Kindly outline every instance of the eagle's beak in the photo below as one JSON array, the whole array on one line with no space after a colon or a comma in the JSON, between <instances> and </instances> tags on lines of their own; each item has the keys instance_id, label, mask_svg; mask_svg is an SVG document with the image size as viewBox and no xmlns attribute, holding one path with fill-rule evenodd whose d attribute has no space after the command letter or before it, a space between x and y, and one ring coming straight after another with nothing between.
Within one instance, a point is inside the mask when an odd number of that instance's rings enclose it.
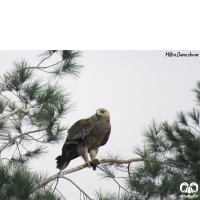
<instances>
[{"instance_id":1,"label":"eagle's beak","mask_svg":"<svg viewBox=\"0 0 200 200\"><path fill-rule=\"evenodd\" d=\"M100 114L98 109L97 111L96 109L96 115L99 115Z\"/></svg>"}]
</instances>

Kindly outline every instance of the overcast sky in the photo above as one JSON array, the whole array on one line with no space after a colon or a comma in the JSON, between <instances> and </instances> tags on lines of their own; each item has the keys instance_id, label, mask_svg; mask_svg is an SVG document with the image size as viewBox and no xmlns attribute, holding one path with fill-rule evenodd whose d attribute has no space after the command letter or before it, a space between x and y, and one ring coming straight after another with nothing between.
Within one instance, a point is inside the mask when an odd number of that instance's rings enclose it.
<instances>
[{"instance_id":1,"label":"overcast sky","mask_svg":"<svg viewBox=\"0 0 200 200\"><path fill-rule=\"evenodd\" d=\"M94 114L97 108L105 108L110 112L112 129L110 138L107 144L100 149L97 157L101 157L107 152L120 153L127 158L133 158L132 151L133 146L142 145L142 130L149 124L152 119L159 121L165 121L163 120L173 121L177 111L181 110L186 111L192 109L195 105L193 92L191 92L195 85L196 81L200 80L200 56L196 57L166 57L165 54L172 51L83 51L83 56L80 61L84 66L79 78L76 79L69 77L64 78L63 84L72 95L72 102L76 103L75 111L66 116L66 124L70 126L79 119L88 117ZM90 196L93 197L94 191L100 189L112 191L117 191L118 186L111 181L100 180L98 174L98 168L95 172L91 169L85 169L80 171L66 176L70 178ZM39 61L37 55L41 51L0 51L0 73L1 75L7 70L12 67L12 61L21 58L26 58L32 65L36 65ZM55 157L60 155L63 142L59 145L54 145L49 152L40 159L32 163L35 169L43 172L47 171L50 176L57 172L55 161ZM69 200L75 200L79 199L79 191L70 183L66 181L60 180L58 187ZM68 169L85 163L82 158L78 158L70 163ZM178 51L172 50L174 54L178 52L185 53L196 53L200 54L200 51Z\"/></svg>"}]
</instances>

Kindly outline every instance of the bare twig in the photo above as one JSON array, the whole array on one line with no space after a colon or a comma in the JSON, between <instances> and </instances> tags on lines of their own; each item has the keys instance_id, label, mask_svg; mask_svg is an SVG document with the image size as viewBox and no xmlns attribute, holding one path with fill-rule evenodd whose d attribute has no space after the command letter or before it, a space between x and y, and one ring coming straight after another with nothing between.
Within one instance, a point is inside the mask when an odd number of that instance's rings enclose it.
<instances>
[{"instance_id":1,"label":"bare twig","mask_svg":"<svg viewBox=\"0 0 200 200\"><path fill-rule=\"evenodd\" d=\"M134 194L133 193L127 190L122 186L119 184L119 182L114 178L116 177L110 176L110 174L109 174L103 169L101 167L97 166L97 168L98 168L103 171L103 172L107 174L115 181L113 182L116 182L119 187L120 188L121 188L128 193ZM119 195L118 198L119 200ZM119 191L120 193L120 190Z\"/></svg>"},{"instance_id":2,"label":"bare twig","mask_svg":"<svg viewBox=\"0 0 200 200\"><path fill-rule=\"evenodd\" d=\"M48 142L43 141L45 140L41 141L39 140L47 135L45 134L39 138L35 138L28 134L27 136L31 138L31 139L26 138L28 139L25 140L30 140L40 143L44 143L42 144L46 143Z\"/></svg>"},{"instance_id":3,"label":"bare twig","mask_svg":"<svg viewBox=\"0 0 200 200\"><path fill-rule=\"evenodd\" d=\"M130 164L132 163L129 163L127 167L128 171L129 179L131 179L130 170Z\"/></svg>"},{"instance_id":4,"label":"bare twig","mask_svg":"<svg viewBox=\"0 0 200 200\"><path fill-rule=\"evenodd\" d=\"M57 187L59 179L57 179L56 182L56 184L54 188L53 193L54 193Z\"/></svg>"},{"instance_id":5,"label":"bare twig","mask_svg":"<svg viewBox=\"0 0 200 200\"><path fill-rule=\"evenodd\" d=\"M60 60L60 61L51 65L44 67L42 67L46 69L59 64L60 63L64 61L65 60Z\"/></svg>"},{"instance_id":6,"label":"bare twig","mask_svg":"<svg viewBox=\"0 0 200 200\"><path fill-rule=\"evenodd\" d=\"M1 152L0 155L0 166L3 165L1 157Z\"/></svg>"},{"instance_id":7,"label":"bare twig","mask_svg":"<svg viewBox=\"0 0 200 200\"><path fill-rule=\"evenodd\" d=\"M62 193L56 188L56 190L61 196L64 200L65 200L65 199ZM52 186L50 186L46 185L51 189L52 191Z\"/></svg>"},{"instance_id":8,"label":"bare twig","mask_svg":"<svg viewBox=\"0 0 200 200\"><path fill-rule=\"evenodd\" d=\"M21 138L26 135L33 133L40 132L38 131L42 131L45 129L38 129L40 130L36 130L23 133L14 137L10 140L9 141L9 142L4 145L3 144L0 148L0 153L12 143L16 141L15 140L18 138Z\"/></svg>"},{"instance_id":9,"label":"bare twig","mask_svg":"<svg viewBox=\"0 0 200 200\"><path fill-rule=\"evenodd\" d=\"M14 114L19 111L26 113L28 113L28 111L21 108L18 108L13 111L9 113L8 114L1 117L0 118L1 119L3 119L9 117L9 116Z\"/></svg>"},{"instance_id":10,"label":"bare twig","mask_svg":"<svg viewBox=\"0 0 200 200\"><path fill-rule=\"evenodd\" d=\"M120 190L121 186L119 186L118 199L119 200L120 200Z\"/></svg>"},{"instance_id":11,"label":"bare twig","mask_svg":"<svg viewBox=\"0 0 200 200\"><path fill-rule=\"evenodd\" d=\"M193 128L196 132L200 133L200 131L198 131L195 127L191 126L188 127Z\"/></svg>"},{"instance_id":12,"label":"bare twig","mask_svg":"<svg viewBox=\"0 0 200 200\"><path fill-rule=\"evenodd\" d=\"M47 57L40 61L40 62L37 66L38 69L39 67L39 65L43 63L41 62L43 62L47 59L51 57L53 54L54 53L51 54Z\"/></svg>"},{"instance_id":13,"label":"bare twig","mask_svg":"<svg viewBox=\"0 0 200 200\"><path fill-rule=\"evenodd\" d=\"M64 179L68 180L69 181L77 187L80 191L81 192L90 200L91 200L93 199L89 197L81 188L70 179L65 177L61 177Z\"/></svg>"},{"instance_id":14,"label":"bare twig","mask_svg":"<svg viewBox=\"0 0 200 200\"><path fill-rule=\"evenodd\" d=\"M20 157L21 160L22 156L22 155L20 151L18 142L16 142L18 153Z\"/></svg>"}]
</instances>

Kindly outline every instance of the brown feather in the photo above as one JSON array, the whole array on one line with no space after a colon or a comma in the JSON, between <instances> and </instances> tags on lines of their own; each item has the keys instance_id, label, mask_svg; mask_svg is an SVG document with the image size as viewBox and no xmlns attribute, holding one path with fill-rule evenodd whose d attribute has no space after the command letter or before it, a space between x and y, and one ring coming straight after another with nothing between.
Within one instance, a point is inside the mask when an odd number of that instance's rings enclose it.
<instances>
[{"instance_id":1,"label":"brown feather","mask_svg":"<svg viewBox=\"0 0 200 200\"><path fill-rule=\"evenodd\" d=\"M93 127L94 126L92 117L86 119L82 119L78 121L74 124L71 127L68 131L68 135L66 141L67 142L68 140L81 139L79 138L83 139L90 131Z\"/></svg>"},{"instance_id":2,"label":"brown feather","mask_svg":"<svg viewBox=\"0 0 200 200\"><path fill-rule=\"evenodd\" d=\"M87 154L91 151L93 151L93 157L95 157L98 151L98 148L106 144L109 138L111 130L110 120L110 116L108 111L105 109L101 108L97 110L96 114L88 118L84 119L82 119L73 124L71 127L68 131L68 135L62 149L62 156L59 156L56 158L57 162L57 168L62 169L64 169L68 165L70 161L78 157L78 156L82 156L86 162L87 160L88 162L88 156ZM90 156L91 158L91 153Z\"/></svg>"}]
</instances>

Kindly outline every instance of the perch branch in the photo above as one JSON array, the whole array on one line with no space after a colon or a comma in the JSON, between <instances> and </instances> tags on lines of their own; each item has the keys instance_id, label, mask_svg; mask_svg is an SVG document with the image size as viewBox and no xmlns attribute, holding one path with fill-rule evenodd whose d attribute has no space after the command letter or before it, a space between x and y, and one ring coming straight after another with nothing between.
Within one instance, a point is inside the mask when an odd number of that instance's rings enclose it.
<instances>
[{"instance_id":1,"label":"perch branch","mask_svg":"<svg viewBox=\"0 0 200 200\"><path fill-rule=\"evenodd\" d=\"M59 172L53 175L40 183L35 190L36 190L44 186L50 182L54 180L59 178L63 178L66 175L83 169L89 166L86 165L88 164L82 164L84 165L77 166L77 167L62 171ZM134 159L122 160L110 159L106 159L100 160L100 164L107 163L111 163L126 164L134 162L143 161L147 160L148 159L141 158L138 158Z\"/></svg>"}]
</instances>

